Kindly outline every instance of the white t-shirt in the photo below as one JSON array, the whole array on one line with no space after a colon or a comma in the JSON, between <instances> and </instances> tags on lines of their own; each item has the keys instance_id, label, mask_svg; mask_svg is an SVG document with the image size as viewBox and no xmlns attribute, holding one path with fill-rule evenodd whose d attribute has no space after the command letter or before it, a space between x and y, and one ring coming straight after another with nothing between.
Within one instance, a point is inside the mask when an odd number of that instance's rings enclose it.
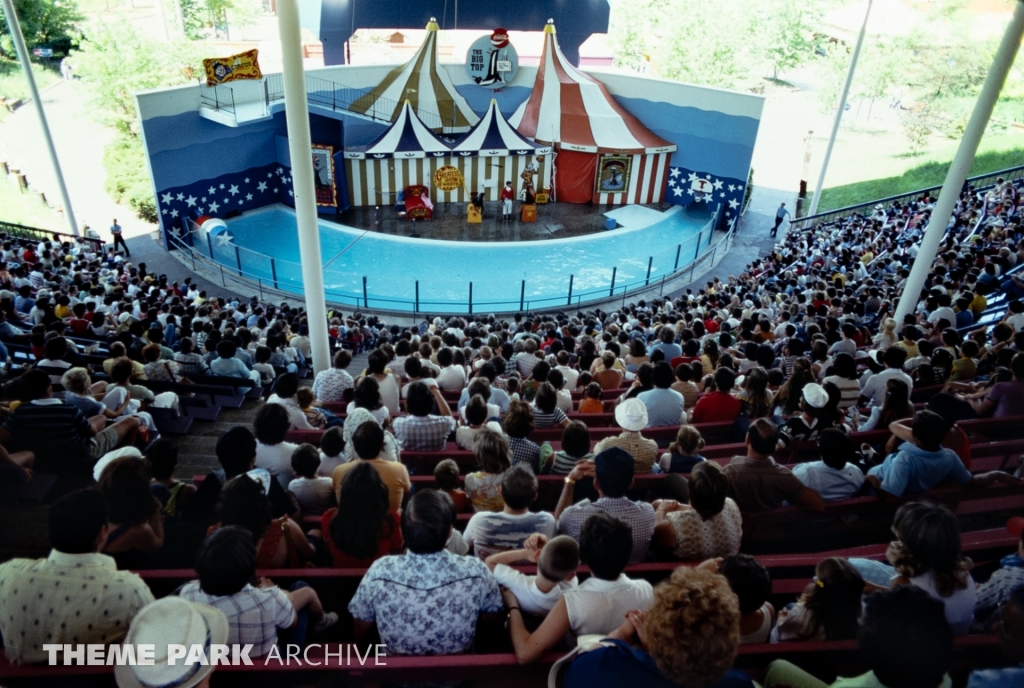
<instances>
[{"instance_id":1,"label":"white t-shirt","mask_svg":"<svg viewBox=\"0 0 1024 688\"><path fill-rule=\"evenodd\" d=\"M466 386L466 374L463 367L456 365L451 365L442 369L436 379L436 385L446 391L459 391Z\"/></svg>"},{"instance_id":2,"label":"white t-shirt","mask_svg":"<svg viewBox=\"0 0 1024 688\"><path fill-rule=\"evenodd\" d=\"M408 399L408 391L411 385L415 382L422 382L429 387L438 387L438 381L434 378L423 378L410 382L404 385L401 390L401 399Z\"/></svg>"},{"instance_id":3,"label":"white t-shirt","mask_svg":"<svg viewBox=\"0 0 1024 688\"><path fill-rule=\"evenodd\" d=\"M477 512L470 518L463 535L464 539L469 546L474 548L476 555L482 559L499 552L521 548L528 537L535 533L540 533L551 539L555 534L555 520L552 514L542 511L534 513L511 514L503 512Z\"/></svg>"},{"instance_id":4,"label":"white t-shirt","mask_svg":"<svg viewBox=\"0 0 1024 688\"><path fill-rule=\"evenodd\" d=\"M287 410L292 429L308 430L313 428L309 423L304 413L293 397L286 398L281 398L276 394L272 394L267 400L267 404L278 404Z\"/></svg>"},{"instance_id":5,"label":"white t-shirt","mask_svg":"<svg viewBox=\"0 0 1024 688\"><path fill-rule=\"evenodd\" d=\"M322 450L320 452L321 462L317 472L317 476L331 478L336 467L348 461L343 454L332 457L327 456Z\"/></svg>"},{"instance_id":6,"label":"white t-shirt","mask_svg":"<svg viewBox=\"0 0 1024 688\"><path fill-rule=\"evenodd\" d=\"M288 442L282 442L276 445L267 445L257 441L256 462L256 467L265 469L278 480L282 487L286 489L294 478L295 474L291 467L291 457L298 445Z\"/></svg>"},{"instance_id":7,"label":"white t-shirt","mask_svg":"<svg viewBox=\"0 0 1024 688\"><path fill-rule=\"evenodd\" d=\"M515 596L523 612L541 616L546 615L563 596L564 591L577 587L578 582L575 576L570 581L563 581L559 583L546 593L540 591L536 584L536 576L529 576L504 564L498 564L495 568L493 573L498 584L510 590Z\"/></svg>"},{"instance_id":8,"label":"white t-shirt","mask_svg":"<svg viewBox=\"0 0 1024 688\"><path fill-rule=\"evenodd\" d=\"M941 597L936 590L933 574L929 572L920 576L910 578L912 584L926 591L934 598L944 603L946 619L956 635L963 635L967 633L973 620L977 601L976 587L972 578L968 576L966 588L957 590L949 597Z\"/></svg>"},{"instance_id":9,"label":"white t-shirt","mask_svg":"<svg viewBox=\"0 0 1024 688\"><path fill-rule=\"evenodd\" d=\"M630 579L625 574L621 574L615 581L607 581L593 577L589 578L575 588L563 592L572 633L576 636L595 634L606 635L617 629L621 625L626 613L632 610L646 610L653 600L653 588L648 581Z\"/></svg>"},{"instance_id":10,"label":"white t-shirt","mask_svg":"<svg viewBox=\"0 0 1024 688\"><path fill-rule=\"evenodd\" d=\"M331 477L319 477L312 479L297 477L288 484L288 490L294 494L304 514L320 514L334 506L335 500Z\"/></svg>"}]
</instances>

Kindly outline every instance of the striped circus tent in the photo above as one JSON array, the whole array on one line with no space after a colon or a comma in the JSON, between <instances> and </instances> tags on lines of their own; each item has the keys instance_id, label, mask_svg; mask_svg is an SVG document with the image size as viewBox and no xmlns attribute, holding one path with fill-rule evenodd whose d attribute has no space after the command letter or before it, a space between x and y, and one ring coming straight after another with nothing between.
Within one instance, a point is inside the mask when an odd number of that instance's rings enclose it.
<instances>
[{"instance_id":1,"label":"striped circus tent","mask_svg":"<svg viewBox=\"0 0 1024 688\"><path fill-rule=\"evenodd\" d=\"M579 203L622 204L659 202L663 199L671 154L678 146L657 136L617 103L602 83L580 71L567 60L558 46L553 23L545 25L545 42L534 86L529 97L517 110L509 122L524 136L552 145L556 149L554 194L557 201Z\"/></svg>"},{"instance_id":2,"label":"striped circus tent","mask_svg":"<svg viewBox=\"0 0 1024 688\"><path fill-rule=\"evenodd\" d=\"M399 116L403 103L408 101L421 119L433 130L440 133L465 133L479 119L462 96L458 93L445 68L439 64L437 42L438 24L432 16L426 27L427 33L424 43L409 62L392 70L383 81L368 93L355 101L347 110L381 119L393 121Z\"/></svg>"},{"instance_id":3,"label":"striped circus tent","mask_svg":"<svg viewBox=\"0 0 1024 688\"><path fill-rule=\"evenodd\" d=\"M344 154L351 207L394 204L399 191L410 185L422 184L428 187L433 202L468 202L470 191L486 191L486 200L497 200L499 192L505 181L512 181L518 187L523 174L531 164L537 175L533 184L538 190L549 184L551 171L550 162L550 147L528 141L511 127L493 102L476 127L456 142L454 149L436 136L414 113L410 103L405 103L397 119L381 136L364 148L347 150ZM463 179L462 186L449 190L438 189L434 183L434 176L438 169L445 166L456 167Z\"/></svg>"}]
</instances>

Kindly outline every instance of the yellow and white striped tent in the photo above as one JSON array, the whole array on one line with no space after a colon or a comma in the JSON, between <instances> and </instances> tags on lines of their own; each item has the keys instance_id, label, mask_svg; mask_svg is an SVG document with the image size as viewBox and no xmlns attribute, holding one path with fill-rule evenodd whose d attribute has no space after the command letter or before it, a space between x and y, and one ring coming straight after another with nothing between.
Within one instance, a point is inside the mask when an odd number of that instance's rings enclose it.
<instances>
[{"instance_id":1,"label":"yellow and white striped tent","mask_svg":"<svg viewBox=\"0 0 1024 688\"><path fill-rule=\"evenodd\" d=\"M409 103L404 104L395 122L380 137L363 149L346 150L344 154L351 206L386 205L394 202L398 191L410 185L421 184L430 188L430 197L434 203L470 201L470 191L484 192L486 200L495 201L505 181L511 181L517 190L521 188L523 173L529 165L534 174L534 187L538 192L551 184L551 146L533 143L511 128L492 99L490 107L474 128L451 146L435 136L413 111ZM434 183L434 174L444 165L458 169L463 179L462 186L451 190L438 189Z\"/></svg>"},{"instance_id":2,"label":"yellow and white striped tent","mask_svg":"<svg viewBox=\"0 0 1024 688\"><path fill-rule=\"evenodd\" d=\"M385 79L367 94L354 102L348 109L351 111L394 122L400 114L404 102L409 102L420 119L432 130L439 133L454 134L465 132L479 120L463 96L458 93L445 68L439 64L437 41L438 24L432 16L426 27L427 32L425 42L409 62L392 70Z\"/></svg>"}]
</instances>

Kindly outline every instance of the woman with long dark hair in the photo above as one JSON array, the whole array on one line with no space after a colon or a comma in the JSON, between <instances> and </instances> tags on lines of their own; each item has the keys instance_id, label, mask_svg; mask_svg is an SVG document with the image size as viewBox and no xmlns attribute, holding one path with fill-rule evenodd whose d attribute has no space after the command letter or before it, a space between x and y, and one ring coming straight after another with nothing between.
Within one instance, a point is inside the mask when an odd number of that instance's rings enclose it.
<instances>
[{"instance_id":1,"label":"woman with long dark hair","mask_svg":"<svg viewBox=\"0 0 1024 688\"><path fill-rule=\"evenodd\" d=\"M399 554L405 549L401 531L399 514L390 509L388 489L375 468L370 464L361 461L346 474L341 485L339 507L325 512L321 520L325 540L336 568L366 568L374 561L389 554Z\"/></svg>"},{"instance_id":2,"label":"woman with long dark hair","mask_svg":"<svg viewBox=\"0 0 1024 688\"><path fill-rule=\"evenodd\" d=\"M872 408L870 417L858 426L858 432L864 432L880 428L887 428L891 423L908 418L913 418L914 412L913 406L909 401L910 390L904 381L890 377L886 382L885 399L881 407L876 406Z\"/></svg>"}]
</instances>

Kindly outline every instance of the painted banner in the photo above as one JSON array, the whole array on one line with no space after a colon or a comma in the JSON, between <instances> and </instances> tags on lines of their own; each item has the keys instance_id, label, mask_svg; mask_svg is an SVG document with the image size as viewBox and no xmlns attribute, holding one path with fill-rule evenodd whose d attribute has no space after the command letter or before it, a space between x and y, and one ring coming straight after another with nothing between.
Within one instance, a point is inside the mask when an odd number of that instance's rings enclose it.
<instances>
[{"instance_id":1,"label":"painted banner","mask_svg":"<svg viewBox=\"0 0 1024 688\"><path fill-rule=\"evenodd\" d=\"M463 186L463 176L459 169L450 165L444 165L436 170L434 174L434 184L439 190L448 192L458 189Z\"/></svg>"},{"instance_id":2,"label":"painted banner","mask_svg":"<svg viewBox=\"0 0 1024 688\"><path fill-rule=\"evenodd\" d=\"M312 160L314 171L314 177L316 205L337 207L337 193L333 157L333 147L314 144L312 148Z\"/></svg>"},{"instance_id":3,"label":"painted banner","mask_svg":"<svg viewBox=\"0 0 1024 688\"><path fill-rule=\"evenodd\" d=\"M212 86L238 80L251 79L261 79L262 75L258 61L258 50L254 49L224 58L203 59L203 63L208 86Z\"/></svg>"},{"instance_id":4,"label":"painted banner","mask_svg":"<svg viewBox=\"0 0 1024 688\"><path fill-rule=\"evenodd\" d=\"M629 187L632 156L626 155L602 155L598 167L596 193L624 193Z\"/></svg>"}]
</instances>

